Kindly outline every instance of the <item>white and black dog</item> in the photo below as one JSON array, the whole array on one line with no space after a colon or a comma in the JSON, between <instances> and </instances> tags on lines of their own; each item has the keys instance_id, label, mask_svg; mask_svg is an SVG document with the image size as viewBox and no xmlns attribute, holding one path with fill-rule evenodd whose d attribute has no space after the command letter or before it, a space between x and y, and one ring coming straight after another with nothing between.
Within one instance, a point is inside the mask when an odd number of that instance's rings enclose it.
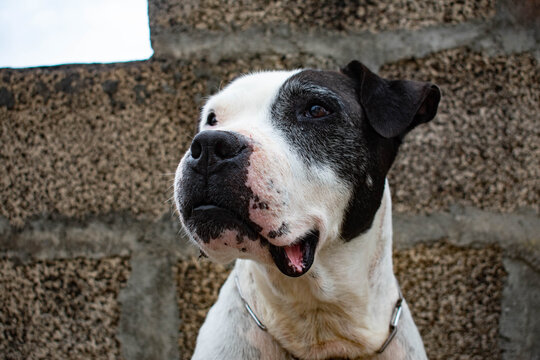
<instances>
[{"instance_id":1,"label":"white and black dog","mask_svg":"<svg viewBox=\"0 0 540 360\"><path fill-rule=\"evenodd\" d=\"M429 121L435 116L440 98L440 90L431 83L383 79L354 60L340 71L301 70L260 72L240 77L208 100L202 111L199 131L176 170L175 199L182 223L203 254L220 263L237 261L199 333L194 359L268 359L426 359L422 341L393 273L391 250L392 246L391 199L386 177L405 134L419 124Z\"/></svg>"}]
</instances>

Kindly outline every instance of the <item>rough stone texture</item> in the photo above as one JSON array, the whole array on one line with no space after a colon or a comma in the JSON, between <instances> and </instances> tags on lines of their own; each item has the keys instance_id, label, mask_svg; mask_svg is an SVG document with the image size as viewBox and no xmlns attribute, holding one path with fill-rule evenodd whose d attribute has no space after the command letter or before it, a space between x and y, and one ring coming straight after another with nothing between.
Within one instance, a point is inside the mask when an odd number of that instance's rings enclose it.
<instances>
[{"instance_id":1,"label":"rough stone texture","mask_svg":"<svg viewBox=\"0 0 540 360\"><path fill-rule=\"evenodd\" d=\"M178 263L177 282L177 289L178 293L177 298L179 309L181 322L180 323L178 344L181 354L181 359L186 360L190 360L194 349L198 331L204 320L207 313L216 300L218 295L219 290L229 274L231 270L221 265L213 263L203 259L192 258Z\"/></svg>"},{"instance_id":2,"label":"rough stone texture","mask_svg":"<svg viewBox=\"0 0 540 360\"><path fill-rule=\"evenodd\" d=\"M226 58L245 59L257 54L279 54L285 56L293 54L305 54L331 58L343 64L356 57L376 71L383 65L411 57L423 57L435 52L464 46L493 55L530 52L540 59L540 7L537 0L467 1L440 2L428 1L357 2L329 1L331 6L326 7L318 1L314 7L310 1L301 3L273 2L266 4L255 2L210 1L154 1L149 4L152 43L155 58L204 59L214 64ZM360 19L354 12L362 13L372 7L365 19ZM436 14L440 15L451 8L452 15L446 14L443 21ZM356 23L360 28L350 27L350 23ZM243 25L239 25L238 18L242 18ZM374 27L381 26L380 33ZM194 17L195 23L189 24ZM422 22L423 16L428 22Z\"/></svg>"},{"instance_id":3,"label":"rough stone texture","mask_svg":"<svg viewBox=\"0 0 540 360\"><path fill-rule=\"evenodd\" d=\"M15 103L12 111L0 106L0 173L5 174L0 180L0 191L3 200L0 204L0 214L7 217L14 223L21 225L28 217L39 214L57 214L72 217L123 211L133 214L145 214L151 217L160 216L171 207L167 200L172 194L171 188L174 169L184 150L187 137L193 132L197 108L193 95L204 93L204 84L196 77L188 63L178 67L169 64L151 61L131 64L105 65L67 66L26 70L0 70L0 85L8 87L14 95Z\"/></svg>"},{"instance_id":4,"label":"rough stone texture","mask_svg":"<svg viewBox=\"0 0 540 360\"><path fill-rule=\"evenodd\" d=\"M423 337L429 359L501 359L501 352L498 342L498 327L503 283L506 275L502 263L502 252L497 247L487 247L476 249L465 249L439 242L431 245L420 244L410 249L397 251L394 255L395 271L419 329ZM181 322L179 346L183 354L182 359L189 359L194 348L197 332L211 306L215 301L220 287L228 275L228 271L224 267L203 260L180 261L178 275L178 299L182 323Z\"/></svg>"},{"instance_id":5,"label":"rough stone texture","mask_svg":"<svg viewBox=\"0 0 540 360\"><path fill-rule=\"evenodd\" d=\"M249 0L236 1L230 0L174 0L170 1L149 1L150 25L154 36L165 30L177 33L196 30L229 31L241 31L251 27L271 27L287 25L294 29L315 29L334 30L346 32L366 30L373 31L400 29L415 29L426 26L440 24L455 24L474 19L486 20L495 14L495 0L472 1L426 0L410 2L405 0L395 1L388 0L380 1L326 0L322 1L311 0L307 1L273 1Z\"/></svg>"},{"instance_id":6,"label":"rough stone texture","mask_svg":"<svg viewBox=\"0 0 540 360\"><path fill-rule=\"evenodd\" d=\"M498 329L503 283L506 274L502 262L502 253L499 248L491 247L476 249L467 249L459 248L439 242L432 245L421 244L412 249L396 252L394 258L395 271L405 297L410 305L413 316L423 338L429 359L501 359L501 351L498 342Z\"/></svg>"},{"instance_id":7,"label":"rough stone texture","mask_svg":"<svg viewBox=\"0 0 540 360\"><path fill-rule=\"evenodd\" d=\"M0 108L0 172L8 175L0 178L0 214L8 218L12 224L21 225L30 217L42 214L77 217L121 211L153 219L167 212L172 206L166 201L172 194L173 173L195 130L199 108L205 96L216 91L236 75L250 70L292 68L303 66L335 69L339 67L331 59L305 55L291 56L266 55L234 60L221 60L217 67L201 61L182 61L156 60L132 64L101 66L74 66L25 70L0 70L1 86L6 86L14 95L14 109ZM457 203L498 211L511 211L524 206L538 210L540 186L537 180L540 174L540 129L537 124L537 109L540 96L540 67L531 54L490 57L464 49L455 49L434 54L424 59L413 59L385 66L380 73L388 76L430 80L442 86L443 98L439 114L433 122L419 128L408 136L390 178L395 198L395 209L399 211L436 211Z\"/></svg>"},{"instance_id":8,"label":"rough stone texture","mask_svg":"<svg viewBox=\"0 0 540 360\"><path fill-rule=\"evenodd\" d=\"M435 120L416 129L407 137L389 178L394 191L394 209L400 212L430 212L458 203L497 211L508 212L523 207L531 207L538 211L540 202L540 128L538 121L538 110L540 95L540 67L536 59L530 54L489 57L464 49L454 49L434 54L423 59L412 59L384 66L380 73L388 77L431 81L439 85L443 94L438 114Z\"/></svg>"},{"instance_id":9,"label":"rough stone texture","mask_svg":"<svg viewBox=\"0 0 540 360\"><path fill-rule=\"evenodd\" d=\"M520 359L538 359L540 356L540 343L538 340L540 333L540 323L537 318L540 313L540 277L539 272L535 272L524 262L513 259L504 259L504 265L508 272L508 276L504 290L504 295L502 303L501 325L500 329L501 341L500 345L503 350L503 360Z\"/></svg>"},{"instance_id":10,"label":"rough stone texture","mask_svg":"<svg viewBox=\"0 0 540 360\"><path fill-rule=\"evenodd\" d=\"M119 311L117 297L119 290L126 282L129 272L129 264L125 258L109 258L100 260L77 259L48 262L39 262L23 265L8 259L0 260L0 352L3 359L49 359L53 358L76 359L98 358L103 359L120 359L120 347L115 335Z\"/></svg>"}]
</instances>

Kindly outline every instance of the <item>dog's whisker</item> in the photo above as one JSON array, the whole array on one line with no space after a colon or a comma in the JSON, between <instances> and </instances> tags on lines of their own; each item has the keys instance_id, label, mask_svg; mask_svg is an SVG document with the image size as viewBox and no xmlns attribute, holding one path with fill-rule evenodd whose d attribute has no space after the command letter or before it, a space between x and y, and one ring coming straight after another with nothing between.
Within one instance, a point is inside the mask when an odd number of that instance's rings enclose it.
<instances>
[{"instance_id":1,"label":"dog's whisker","mask_svg":"<svg viewBox=\"0 0 540 360\"><path fill-rule=\"evenodd\" d=\"M173 202L173 197L172 197L170 198L169 198L163 201L164 204L168 203L171 207L174 205Z\"/></svg>"},{"instance_id":2,"label":"dog's whisker","mask_svg":"<svg viewBox=\"0 0 540 360\"><path fill-rule=\"evenodd\" d=\"M174 183L170 185L169 185L166 191L170 191L173 187L174 189Z\"/></svg>"}]
</instances>

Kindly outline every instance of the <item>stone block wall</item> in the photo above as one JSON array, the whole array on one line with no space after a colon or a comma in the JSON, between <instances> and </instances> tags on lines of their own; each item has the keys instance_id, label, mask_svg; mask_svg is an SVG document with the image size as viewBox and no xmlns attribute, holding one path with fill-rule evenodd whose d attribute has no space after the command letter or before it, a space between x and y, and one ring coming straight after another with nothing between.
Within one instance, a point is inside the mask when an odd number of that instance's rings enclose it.
<instances>
[{"instance_id":1,"label":"stone block wall","mask_svg":"<svg viewBox=\"0 0 540 360\"><path fill-rule=\"evenodd\" d=\"M395 221L395 269L425 342L429 357L435 359L510 359L539 357L540 322L527 314L539 313L540 269L540 182L540 129L538 115L540 92L540 12L537 1L383 1L309 1L149 0L149 13L154 57L148 61L102 65L74 65L16 70L0 68L0 352L8 359L72 358L189 359L197 331L228 269L193 258L196 252L183 236L170 199L175 168L195 132L198 110L206 98L238 74L261 69L291 69L301 67L338 69L352 59L359 59L383 76L431 81L440 85L443 95L437 119L408 135L390 175Z\"/></svg>"}]
</instances>

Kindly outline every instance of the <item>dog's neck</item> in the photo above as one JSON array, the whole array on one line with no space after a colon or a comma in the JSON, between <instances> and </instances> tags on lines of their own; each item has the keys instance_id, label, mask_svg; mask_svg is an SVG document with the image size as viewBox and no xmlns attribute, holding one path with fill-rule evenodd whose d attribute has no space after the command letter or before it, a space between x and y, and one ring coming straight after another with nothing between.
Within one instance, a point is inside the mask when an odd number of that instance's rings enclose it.
<instances>
[{"instance_id":1,"label":"dog's neck","mask_svg":"<svg viewBox=\"0 0 540 360\"><path fill-rule=\"evenodd\" d=\"M390 190L386 184L380 207L376 214L371 228L367 232L348 242L334 241L321 248L312 268L306 275L298 278L285 278L276 268L249 261L241 261L236 265L246 269L236 273L243 274L240 283L255 282L257 286L250 286L251 289L257 289L257 293L246 294L247 299L255 309L273 336L288 350L302 358L323 359L329 356L349 356L355 353L358 357L376 353L389 334L389 323L399 292L392 268L392 224Z\"/></svg>"}]
</instances>

